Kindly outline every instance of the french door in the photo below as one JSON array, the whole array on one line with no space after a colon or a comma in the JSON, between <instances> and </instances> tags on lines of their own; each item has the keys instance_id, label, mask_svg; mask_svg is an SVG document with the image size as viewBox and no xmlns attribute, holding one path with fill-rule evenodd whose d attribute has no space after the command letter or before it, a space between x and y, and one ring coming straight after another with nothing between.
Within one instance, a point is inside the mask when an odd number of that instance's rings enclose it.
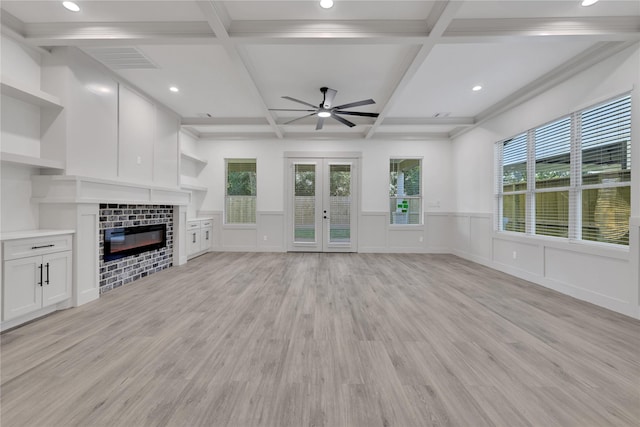
<instances>
[{"instance_id":1,"label":"french door","mask_svg":"<svg viewBox=\"0 0 640 427\"><path fill-rule=\"evenodd\" d=\"M293 251L322 252L355 252L357 248L357 176L356 171L357 159L347 159L317 158L305 159L289 159L289 184L288 189L289 229L288 250Z\"/></svg>"}]
</instances>

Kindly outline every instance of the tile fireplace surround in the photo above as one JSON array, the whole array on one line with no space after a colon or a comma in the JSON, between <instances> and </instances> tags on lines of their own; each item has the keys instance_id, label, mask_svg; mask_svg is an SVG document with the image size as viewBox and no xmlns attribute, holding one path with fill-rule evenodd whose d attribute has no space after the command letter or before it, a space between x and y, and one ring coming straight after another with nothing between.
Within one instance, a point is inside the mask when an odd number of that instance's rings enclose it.
<instances>
[{"instance_id":1,"label":"tile fireplace surround","mask_svg":"<svg viewBox=\"0 0 640 427\"><path fill-rule=\"evenodd\" d=\"M173 263L174 233L173 206L167 205L110 204L99 204L99 278L100 294L129 283L153 273L171 267ZM109 228L139 226L153 224L166 224L167 228L166 235L166 247L159 249L153 250L107 262L103 261L104 245L104 230Z\"/></svg>"}]
</instances>

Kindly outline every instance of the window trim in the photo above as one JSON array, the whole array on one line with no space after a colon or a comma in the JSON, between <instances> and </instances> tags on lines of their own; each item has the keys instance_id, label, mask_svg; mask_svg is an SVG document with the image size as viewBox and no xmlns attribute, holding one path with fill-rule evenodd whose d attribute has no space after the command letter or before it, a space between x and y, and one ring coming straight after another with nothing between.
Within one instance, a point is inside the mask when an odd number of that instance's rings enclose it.
<instances>
[{"instance_id":1,"label":"window trim","mask_svg":"<svg viewBox=\"0 0 640 427\"><path fill-rule=\"evenodd\" d=\"M424 175L423 166L424 156L390 156L388 161L389 167L392 160L418 160L420 169L420 179L419 177L420 188L419 195L415 196L405 196L405 198L411 199L411 198L420 200L420 206L419 213L420 211L419 223L415 224L397 224L391 223L392 213L388 207L387 211L388 217L387 224L390 228L397 229L413 229L425 226L424 225L424 188L423 181ZM387 192L391 185L391 169L386 176L388 177L387 184ZM394 196L388 195L387 199L389 203ZM394 198L398 198L397 194Z\"/></svg>"},{"instance_id":2,"label":"window trim","mask_svg":"<svg viewBox=\"0 0 640 427\"><path fill-rule=\"evenodd\" d=\"M628 249L630 244L605 242L583 239L582 234L583 223L582 210L582 195L585 190L632 187L632 180L607 183L583 184L583 177L581 125L581 116L584 112L628 97L632 114L633 114L633 101L631 92L627 91L614 96L605 98L595 103L561 116L523 132L519 132L512 136L496 142L494 155L495 167L494 217L494 232L506 235L557 240L604 248ZM569 167L569 186L536 188L536 177L535 136L535 131L548 125L562 120L568 117L570 121L570 138ZM536 234L536 207L535 202L536 194L549 192L568 192L568 228L567 237ZM504 158L503 153L504 143L518 137L526 133L526 167L527 173L526 190L510 191L504 191ZM525 232L504 230L504 215L503 196L526 194L525 217ZM630 138L628 150L632 150L633 138ZM630 166L627 170L633 173Z\"/></svg>"},{"instance_id":3,"label":"window trim","mask_svg":"<svg viewBox=\"0 0 640 427\"><path fill-rule=\"evenodd\" d=\"M224 183L224 191L222 223L224 229L255 229L257 225L258 209L257 211L258 175L258 166L257 158L249 158L251 157L243 158L225 158L224 159L225 168ZM243 223L227 222L227 215L228 211L227 206L227 199L229 196L227 193L228 189L229 167L228 167L230 163L254 163L256 171L256 183L255 196L244 196L247 197L255 197L255 222L249 223Z\"/></svg>"}]
</instances>

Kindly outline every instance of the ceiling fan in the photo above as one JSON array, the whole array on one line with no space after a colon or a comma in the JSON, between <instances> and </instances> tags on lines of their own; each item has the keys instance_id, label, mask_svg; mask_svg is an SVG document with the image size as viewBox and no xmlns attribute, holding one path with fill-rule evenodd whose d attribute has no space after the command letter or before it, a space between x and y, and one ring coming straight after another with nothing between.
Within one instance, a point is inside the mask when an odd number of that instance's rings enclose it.
<instances>
[{"instance_id":1,"label":"ceiling fan","mask_svg":"<svg viewBox=\"0 0 640 427\"><path fill-rule=\"evenodd\" d=\"M379 113L374 113L350 111L344 109L361 106L375 104L374 99L369 99L335 106L331 106L338 91L327 87L323 87L319 89L323 95L323 100L317 107L310 103L284 95L282 98L302 104L312 108L313 109L270 109L270 111L291 111L308 112L310 113L284 123L285 125L307 117L317 115L318 119L316 127L316 131L322 129L325 119L330 117L347 126L354 127L356 124L339 116L342 115L348 115L370 117L378 117Z\"/></svg>"}]
</instances>

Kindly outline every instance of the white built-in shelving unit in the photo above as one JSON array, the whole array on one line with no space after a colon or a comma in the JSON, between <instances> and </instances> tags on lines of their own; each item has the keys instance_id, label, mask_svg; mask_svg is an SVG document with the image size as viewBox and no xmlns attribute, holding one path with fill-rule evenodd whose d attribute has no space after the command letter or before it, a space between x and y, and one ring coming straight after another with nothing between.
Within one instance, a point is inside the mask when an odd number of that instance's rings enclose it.
<instances>
[{"instance_id":1,"label":"white built-in shelving unit","mask_svg":"<svg viewBox=\"0 0 640 427\"><path fill-rule=\"evenodd\" d=\"M59 98L40 90L27 87L18 82L2 77L0 81L0 91L2 95L38 107L40 111L47 110L58 112L62 111L63 106ZM48 170L49 172L60 173L64 172L64 163L58 160L45 158L41 156L36 156L13 152L6 148L8 144L3 144L2 152L0 150L0 160L4 163L9 163L19 165L39 168ZM23 124L25 133L30 132L26 127L40 125L38 117L38 123L30 123L27 119ZM12 108L4 104L3 108ZM17 130L19 134L21 129L18 126Z\"/></svg>"},{"instance_id":2,"label":"white built-in shelving unit","mask_svg":"<svg viewBox=\"0 0 640 427\"><path fill-rule=\"evenodd\" d=\"M187 153L181 152L180 183L180 189L201 192L206 192L207 188L198 184L198 177L200 173L208 163L207 161Z\"/></svg>"}]
</instances>

